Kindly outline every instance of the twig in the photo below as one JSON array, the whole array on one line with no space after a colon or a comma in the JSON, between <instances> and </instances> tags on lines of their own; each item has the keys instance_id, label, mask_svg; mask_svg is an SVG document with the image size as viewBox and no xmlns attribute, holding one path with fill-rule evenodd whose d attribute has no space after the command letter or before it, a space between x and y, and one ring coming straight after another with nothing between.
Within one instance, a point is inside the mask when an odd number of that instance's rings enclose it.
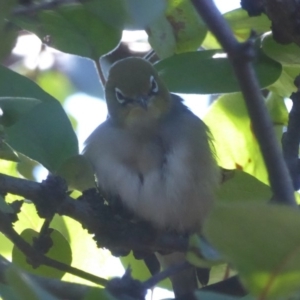
<instances>
[{"instance_id":1,"label":"twig","mask_svg":"<svg viewBox=\"0 0 300 300\"><path fill-rule=\"evenodd\" d=\"M300 169L299 154L300 132L300 97L299 84L300 78L299 76L295 81L298 88L298 92L292 94L290 98L293 102L292 108L289 114L289 120L287 130L282 137L282 141L283 153L293 181L294 189L297 190L300 188Z\"/></svg>"},{"instance_id":2,"label":"twig","mask_svg":"<svg viewBox=\"0 0 300 300\"><path fill-rule=\"evenodd\" d=\"M85 279L100 285L105 286L107 282L107 280L88 273L58 261L50 258L44 255L36 250L29 244L14 230L8 217L6 214L0 211L0 230L24 255L32 261L36 262L39 264L51 267L61 271L69 273Z\"/></svg>"},{"instance_id":3,"label":"twig","mask_svg":"<svg viewBox=\"0 0 300 300\"><path fill-rule=\"evenodd\" d=\"M75 4L79 2L76 0L53 0L51 1L45 1L41 3L28 5L24 6L26 5L16 7L13 11L12 14L16 16L21 15L28 15L38 13L39 11L46 10L51 10L62 5Z\"/></svg>"},{"instance_id":4,"label":"twig","mask_svg":"<svg viewBox=\"0 0 300 300\"><path fill-rule=\"evenodd\" d=\"M232 65L243 94L252 124L254 133L259 143L269 175L269 179L272 190L274 194L274 198L277 203L286 204L296 206L296 202L294 196L294 192L291 179L278 145L269 115L265 106L258 82L256 78L254 69L251 62L254 56L253 43L251 39L245 43L241 44L236 40L230 28L218 10L213 1L209 0L191 0L200 15L221 44L231 60Z\"/></svg>"}]
</instances>

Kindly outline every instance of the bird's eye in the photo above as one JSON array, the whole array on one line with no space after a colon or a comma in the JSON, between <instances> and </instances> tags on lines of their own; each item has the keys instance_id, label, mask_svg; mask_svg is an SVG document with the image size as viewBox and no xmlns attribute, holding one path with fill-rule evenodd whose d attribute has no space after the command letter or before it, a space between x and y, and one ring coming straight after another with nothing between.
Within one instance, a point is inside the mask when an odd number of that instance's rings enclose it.
<instances>
[{"instance_id":1,"label":"bird's eye","mask_svg":"<svg viewBox=\"0 0 300 300\"><path fill-rule=\"evenodd\" d=\"M149 91L153 94L157 94L158 92L158 85L156 81L152 75L150 78L151 90Z\"/></svg>"},{"instance_id":2,"label":"bird's eye","mask_svg":"<svg viewBox=\"0 0 300 300\"><path fill-rule=\"evenodd\" d=\"M115 94L118 101L118 102L122 104L125 103L126 100L120 89L116 88L115 89Z\"/></svg>"}]
</instances>

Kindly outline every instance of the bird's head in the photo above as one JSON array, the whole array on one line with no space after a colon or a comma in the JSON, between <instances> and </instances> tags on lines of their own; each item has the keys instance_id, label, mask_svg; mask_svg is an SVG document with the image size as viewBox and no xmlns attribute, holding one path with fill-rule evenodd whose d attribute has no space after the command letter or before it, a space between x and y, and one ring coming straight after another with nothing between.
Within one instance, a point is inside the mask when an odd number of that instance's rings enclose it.
<instances>
[{"instance_id":1,"label":"bird's head","mask_svg":"<svg viewBox=\"0 0 300 300\"><path fill-rule=\"evenodd\" d=\"M132 127L141 126L155 122L161 118L166 113L170 110L171 102L169 92L152 65L144 59L131 57L119 61L112 65L105 88L106 99L109 113L113 121L125 127Z\"/></svg>"}]
</instances>

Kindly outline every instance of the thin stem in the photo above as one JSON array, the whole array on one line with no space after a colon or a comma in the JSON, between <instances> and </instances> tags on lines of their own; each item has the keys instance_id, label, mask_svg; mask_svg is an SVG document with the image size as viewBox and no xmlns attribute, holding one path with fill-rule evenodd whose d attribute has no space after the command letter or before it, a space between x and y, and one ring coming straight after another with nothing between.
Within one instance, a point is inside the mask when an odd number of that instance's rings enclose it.
<instances>
[{"instance_id":1,"label":"thin stem","mask_svg":"<svg viewBox=\"0 0 300 300\"><path fill-rule=\"evenodd\" d=\"M48 257L44 255L36 250L19 235L13 228L7 215L0 211L0 230L25 256L31 260L39 263L40 264L54 268L77 276L95 283L104 286L107 284L107 280L88 273Z\"/></svg>"}]
</instances>

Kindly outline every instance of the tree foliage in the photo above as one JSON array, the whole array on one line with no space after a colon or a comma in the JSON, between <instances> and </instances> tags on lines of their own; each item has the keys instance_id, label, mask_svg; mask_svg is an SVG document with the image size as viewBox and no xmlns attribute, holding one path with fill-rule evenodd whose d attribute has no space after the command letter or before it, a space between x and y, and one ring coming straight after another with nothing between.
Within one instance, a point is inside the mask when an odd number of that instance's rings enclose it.
<instances>
[{"instance_id":1,"label":"tree foliage","mask_svg":"<svg viewBox=\"0 0 300 300\"><path fill-rule=\"evenodd\" d=\"M270 205L271 200L278 201L273 179L281 172L274 172L265 161L277 147L266 150L258 136L257 125L263 116L249 116L249 104L243 100L248 96L241 87L254 79L258 81L271 122L266 123L275 132L278 146L282 147L295 191L299 188L298 148L300 137L298 83L296 79L300 72L299 21L296 12L299 7L292 1L286 1L286 6L275 5L272 10L269 1L242 1L243 7L222 15L232 32L232 36L239 42L236 53L226 53L222 40L214 35L220 28L215 29L201 18L201 4L209 1L147 0L27 1L0 0L0 58L3 64L0 68L0 167L0 246L0 296L4 299L142 299L147 289L157 285L170 289L169 281L160 281L168 275L152 276L142 260L137 259L138 253L152 253L156 251L186 251L189 262L197 266L212 268L208 285L196 292L197 299L298 299L300 287L300 266L299 213L294 207ZM223 182L217 193L216 204L204 227L205 241L193 236L188 240L184 237L167 233L161 237L147 224L135 224L110 208L100 195L90 190L82 195L77 191L70 196L66 185L56 175L63 177L71 189L84 190L95 186L92 170L79 152L78 141L74 130L76 123L65 111L62 104L69 83L59 79L55 84L53 96L41 87L48 79L35 78L36 82L14 71L10 63L11 53L17 38L25 30L38 36L44 44L66 53L83 57L95 62L101 81L106 81L100 61L105 62L120 49L122 33L126 29L146 30L152 50L151 54L155 67L171 92L193 94L218 95L204 118L212 134L218 163L223 170ZM102 278L108 255L96 247L107 247L114 254L120 256L124 266L131 266L131 273L127 272L122 279L106 280ZM242 63L253 65L255 72L252 78L237 77L233 65L239 58ZM36 183L32 171L39 163L53 175L42 183ZM286 97L291 97L293 105L290 115L285 104ZM86 280L98 286L90 288Z\"/></svg>"}]
</instances>

